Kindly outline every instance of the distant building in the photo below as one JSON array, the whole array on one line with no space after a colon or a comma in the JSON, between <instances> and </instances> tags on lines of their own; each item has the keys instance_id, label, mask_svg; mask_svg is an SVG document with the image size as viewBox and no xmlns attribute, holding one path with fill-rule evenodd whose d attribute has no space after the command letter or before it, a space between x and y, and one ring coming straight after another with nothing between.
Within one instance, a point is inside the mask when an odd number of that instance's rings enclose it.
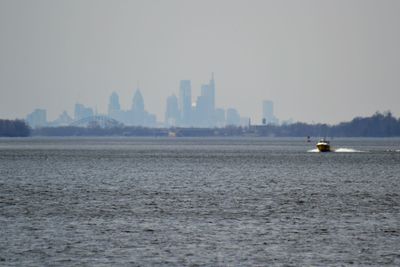
<instances>
[{"instance_id":1,"label":"distant building","mask_svg":"<svg viewBox=\"0 0 400 267\"><path fill-rule=\"evenodd\" d=\"M177 126L179 123L179 119L180 117L178 103L178 98L173 94L167 98L166 106L165 119L165 125L168 126Z\"/></svg>"},{"instance_id":2,"label":"distant building","mask_svg":"<svg viewBox=\"0 0 400 267\"><path fill-rule=\"evenodd\" d=\"M214 72L212 72L211 75L211 80L209 81L208 88L208 93L203 94L209 99L210 107L214 112L215 108L215 87Z\"/></svg>"},{"instance_id":3,"label":"distant building","mask_svg":"<svg viewBox=\"0 0 400 267\"><path fill-rule=\"evenodd\" d=\"M119 101L119 97L117 93L115 92L113 92L109 98L108 111L108 115L111 117L115 116L115 114L116 114L121 110Z\"/></svg>"},{"instance_id":4,"label":"distant building","mask_svg":"<svg viewBox=\"0 0 400 267\"><path fill-rule=\"evenodd\" d=\"M201 94L197 97L196 102L193 108L193 113L192 122L195 126L200 127L212 127L216 126L215 107L215 87L214 76L212 73L211 81L207 84L203 84L201 87Z\"/></svg>"},{"instance_id":5,"label":"distant building","mask_svg":"<svg viewBox=\"0 0 400 267\"><path fill-rule=\"evenodd\" d=\"M125 111L121 110L118 93L114 92L110 95L109 99L108 110L108 116L122 123L125 121L125 117L127 117L129 116L125 114Z\"/></svg>"},{"instance_id":6,"label":"distant building","mask_svg":"<svg viewBox=\"0 0 400 267\"><path fill-rule=\"evenodd\" d=\"M76 121L82 119L86 118L91 117L94 115L92 108L85 107L83 104L77 103L75 105L74 114L74 118Z\"/></svg>"},{"instance_id":7,"label":"distant building","mask_svg":"<svg viewBox=\"0 0 400 267\"><path fill-rule=\"evenodd\" d=\"M134 94L132 101L131 109L127 111L120 110L117 114L119 115L113 118L126 125L137 126L152 127L156 126L156 116L148 113L145 109L144 99L140 90L141 89L137 89Z\"/></svg>"},{"instance_id":8,"label":"distant building","mask_svg":"<svg viewBox=\"0 0 400 267\"><path fill-rule=\"evenodd\" d=\"M181 116L181 121L183 126L192 126L192 107L191 86L191 81L189 80L181 80L180 83L179 105Z\"/></svg>"},{"instance_id":9,"label":"distant building","mask_svg":"<svg viewBox=\"0 0 400 267\"><path fill-rule=\"evenodd\" d=\"M26 118L26 122L28 123L30 127L35 128L45 127L47 124L47 113L45 109L35 109L32 113L28 114Z\"/></svg>"},{"instance_id":10,"label":"distant building","mask_svg":"<svg viewBox=\"0 0 400 267\"><path fill-rule=\"evenodd\" d=\"M132 115L132 123L133 125L144 126L146 121L145 117L144 100L142 95L139 89L137 89L134 95L132 102L132 109L131 107Z\"/></svg>"},{"instance_id":11,"label":"distant building","mask_svg":"<svg viewBox=\"0 0 400 267\"><path fill-rule=\"evenodd\" d=\"M135 112L139 113L143 113L145 109L144 108L144 100L142 95L140 91L140 89L137 89L134 95L132 102L132 110Z\"/></svg>"},{"instance_id":12,"label":"distant building","mask_svg":"<svg viewBox=\"0 0 400 267\"><path fill-rule=\"evenodd\" d=\"M274 105L272 101L268 100L264 100L262 104L263 110L262 116L263 120L262 119L263 124L278 124L279 122L279 121L274 115Z\"/></svg>"},{"instance_id":13,"label":"distant building","mask_svg":"<svg viewBox=\"0 0 400 267\"><path fill-rule=\"evenodd\" d=\"M240 125L241 121L241 119L239 114L237 110L233 108L228 108L226 114L226 125L236 126Z\"/></svg>"},{"instance_id":14,"label":"distant building","mask_svg":"<svg viewBox=\"0 0 400 267\"><path fill-rule=\"evenodd\" d=\"M206 84L201 86L201 96L203 100L204 109L202 113L204 122L208 127L213 126L214 126L215 122L215 91L213 87L209 84Z\"/></svg>"},{"instance_id":15,"label":"distant building","mask_svg":"<svg viewBox=\"0 0 400 267\"><path fill-rule=\"evenodd\" d=\"M207 100L205 96L201 95L202 96L198 96L195 104L193 108L193 116L192 121L193 119L193 125L197 127L208 127L208 113Z\"/></svg>"},{"instance_id":16,"label":"distant building","mask_svg":"<svg viewBox=\"0 0 400 267\"><path fill-rule=\"evenodd\" d=\"M215 126L220 127L224 127L225 125L225 110L221 108L217 108L216 110L215 108Z\"/></svg>"}]
</instances>

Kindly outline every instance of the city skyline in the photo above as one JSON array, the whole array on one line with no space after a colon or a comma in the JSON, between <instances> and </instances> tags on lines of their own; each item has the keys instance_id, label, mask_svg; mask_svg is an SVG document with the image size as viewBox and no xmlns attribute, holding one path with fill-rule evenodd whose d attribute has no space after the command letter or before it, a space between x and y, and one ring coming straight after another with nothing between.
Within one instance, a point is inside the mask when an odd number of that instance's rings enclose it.
<instances>
[{"instance_id":1,"label":"city skyline","mask_svg":"<svg viewBox=\"0 0 400 267\"><path fill-rule=\"evenodd\" d=\"M107 112L98 112L97 108L89 107L82 103L75 103L72 117L65 110L54 120L47 120L47 112L46 108L37 108L27 115L25 119L31 127L35 128L48 126L52 127L74 125L79 125L79 122L90 123L90 118L101 116L104 119L110 118L120 125L133 126L156 127L199 127L203 128L224 127L229 125L238 126L248 126L251 120L251 117L242 117L237 109L233 107L225 109L217 106L215 100L217 91L215 84L214 73L212 72L209 82L201 84L199 95L192 94L191 80L181 80L178 92L178 97L173 93L167 97L164 118L157 118L156 115L150 113L145 107L145 100L138 86L134 92L130 108L125 109L120 103L120 98L117 92L113 90L108 99L108 107ZM262 120L259 124L278 124L279 120L272 115L274 113L273 102L269 100L263 101L270 103L269 112L266 116L264 110L261 116L267 118Z\"/></svg>"},{"instance_id":2,"label":"city skyline","mask_svg":"<svg viewBox=\"0 0 400 267\"><path fill-rule=\"evenodd\" d=\"M132 93L139 79L142 94L146 100L146 108L161 120L165 112L165 99L174 91L178 97L179 80L191 79L193 92L198 92L212 70L218 75L218 94L214 101L222 108L236 107L244 115L256 122L261 121L261 108L258 102L264 99L272 99L275 103L277 117L286 120L292 118L297 121L335 123L359 116L368 116L377 111L391 110L395 115L399 115L400 83L400 33L397 28L400 23L400 2L391 0L319 1L315 0L293 1L256 0L250 1L207 1L189 2L180 0L162 1L59 1L39 0L35 1L0 1L0 8L0 101L0 118L22 118L37 107L45 107L48 111L47 118L54 121L65 108L71 116L77 101L105 113L108 109L108 97L114 91L118 91L123 109L130 108ZM318 101L321 97L328 101Z\"/></svg>"}]
</instances>

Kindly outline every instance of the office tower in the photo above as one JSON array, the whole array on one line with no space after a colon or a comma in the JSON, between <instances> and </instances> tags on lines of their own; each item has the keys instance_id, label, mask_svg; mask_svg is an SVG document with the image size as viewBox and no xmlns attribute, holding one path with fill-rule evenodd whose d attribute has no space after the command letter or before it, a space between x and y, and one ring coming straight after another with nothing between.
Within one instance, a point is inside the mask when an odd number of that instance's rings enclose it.
<instances>
[{"instance_id":1,"label":"office tower","mask_svg":"<svg viewBox=\"0 0 400 267\"><path fill-rule=\"evenodd\" d=\"M192 109L191 88L191 81L189 80L181 80L180 83L180 91L179 100L182 125L185 126L190 126L192 123L191 118L192 120Z\"/></svg>"},{"instance_id":2,"label":"office tower","mask_svg":"<svg viewBox=\"0 0 400 267\"><path fill-rule=\"evenodd\" d=\"M132 114L132 124L135 125L139 125L143 126L145 123L145 118L144 101L143 97L139 89L137 89L134 95L132 102L132 106L131 110Z\"/></svg>"},{"instance_id":3,"label":"office tower","mask_svg":"<svg viewBox=\"0 0 400 267\"><path fill-rule=\"evenodd\" d=\"M208 117L207 98L204 96L202 95L197 97L196 104L194 108L193 117L192 119L195 126L202 127L208 127Z\"/></svg>"},{"instance_id":4,"label":"office tower","mask_svg":"<svg viewBox=\"0 0 400 267\"><path fill-rule=\"evenodd\" d=\"M165 119L165 124L168 126L177 126L179 122L179 112L178 101L177 97L173 94L167 98L166 106Z\"/></svg>"},{"instance_id":5,"label":"office tower","mask_svg":"<svg viewBox=\"0 0 400 267\"><path fill-rule=\"evenodd\" d=\"M118 95L116 92L113 92L109 98L108 111L108 115L111 117L115 117L115 116L120 110L119 96Z\"/></svg>"},{"instance_id":6,"label":"office tower","mask_svg":"<svg viewBox=\"0 0 400 267\"><path fill-rule=\"evenodd\" d=\"M214 76L212 72L212 76L210 82L201 86L201 95L197 99L196 103L196 107L194 117L195 125L203 127L211 127L215 126L216 122L215 113L215 87Z\"/></svg>"},{"instance_id":7,"label":"office tower","mask_svg":"<svg viewBox=\"0 0 400 267\"><path fill-rule=\"evenodd\" d=\"M132 110L136 112L144 112L144 100L142 95L139 89L137 89L134 95L132 102Z\"/></svg>"},{"instance_id":8,"label":"office tower","mask_svg":"<svg viewBox=\"0 0 400 267\"><path fill-rule=\"evenodd\" d=\"M75 120L79 120L85 118L92 117L93 115L93 110L90 108L88 108L81 104L77 103L76 102L74 112L74 116Z\"/></svg>"},{"instance_id":9,"label":"office tower","mask_svg":"<svg viewBox=\"0 0 400 267\"><path fill-rule=\"evenodd\" d=\"M212 72L211 76L211 80L210 80L207 92L207 97L208 97L210 102L210 106L213 111L215 110L215 88L214 73Z\"/></svg>"},{"instance_id":10,"label":"office tower","mask_svg":"<svg viewBox=\"0 0 400 267\"><path fill-rule=\"evenodd\" d=\"M263 124L278 124L278 120L274 115L274 106L272 101L268 100L264 100L263 103Z\"/></svg>"},{"instance_id":11,"label":"office tower","mask_svg":"<svg viewBox=\"0 0 400 267\"><path fill-rule=\"evenodd\" d=\"M214 89L211 85L211 83L209 84L203 84L201 88L201 96L202 106L201 115L204 126L212 127L215 123L215 93Z\"/></svg>"},{"instance_id":12,"label":"office tower","mask_svg":"<svg viewBox=\"0 0 400 267\"><path fill-rule=\"evenodd\" d=\"M237 110L232 108L228 108L226 114L226 125L232 125L236 126L240 124L240 116Z\"/></svg>"},{"instance_id":13,"label":"office tower","mask_svg":"<svg viewBox=\"0 0 400 267\"><path fill-rule=\"evenodd\" d=\"M32 128L36 128L43 127L47 125L47 113L45 109L35 109L33 112L27 115L26 121Z\"/></svg>"}]
</instances>

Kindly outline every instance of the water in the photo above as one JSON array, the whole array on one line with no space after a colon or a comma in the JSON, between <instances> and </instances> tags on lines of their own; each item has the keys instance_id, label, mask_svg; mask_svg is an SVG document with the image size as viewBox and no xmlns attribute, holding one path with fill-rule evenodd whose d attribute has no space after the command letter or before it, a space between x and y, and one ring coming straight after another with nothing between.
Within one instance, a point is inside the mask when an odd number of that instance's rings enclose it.
<instances>
[{"instance_id":1,"label":"water","mask_svg":"<svg viewBox=\"0 0 400 267\"><path fill-rule=\"evenodd\" d=\"M69 139L0 139L0 266L7 266L190 266L287 266L310 265L318 266L363 265L400 265L400 139L338 139L332 141L332 145L349 153L308 153L315 147L301 139L183 139L73 138Z\"/></svg>"}]
</instances>

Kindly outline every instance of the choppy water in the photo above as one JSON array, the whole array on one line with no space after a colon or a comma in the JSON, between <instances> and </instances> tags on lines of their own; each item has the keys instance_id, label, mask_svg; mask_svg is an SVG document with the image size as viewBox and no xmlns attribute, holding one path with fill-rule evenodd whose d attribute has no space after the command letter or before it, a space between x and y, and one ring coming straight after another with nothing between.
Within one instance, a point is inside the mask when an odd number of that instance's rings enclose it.
<instances>
[{"instance_id":1,"label":"choppy water","mask_svg":"<svg viewBox=\"0 0 400 267\"><path fill-rule=\"evenodd\" d=\"M314 265L318 266L363 265L400 265L400 139L333 140L332 145L355 153L308 153L314 146L299 139L144 139L109 138L105 139L0 139L0 265L9 266L127 266L229 266Z\"/></svg>"}]
</instances>

